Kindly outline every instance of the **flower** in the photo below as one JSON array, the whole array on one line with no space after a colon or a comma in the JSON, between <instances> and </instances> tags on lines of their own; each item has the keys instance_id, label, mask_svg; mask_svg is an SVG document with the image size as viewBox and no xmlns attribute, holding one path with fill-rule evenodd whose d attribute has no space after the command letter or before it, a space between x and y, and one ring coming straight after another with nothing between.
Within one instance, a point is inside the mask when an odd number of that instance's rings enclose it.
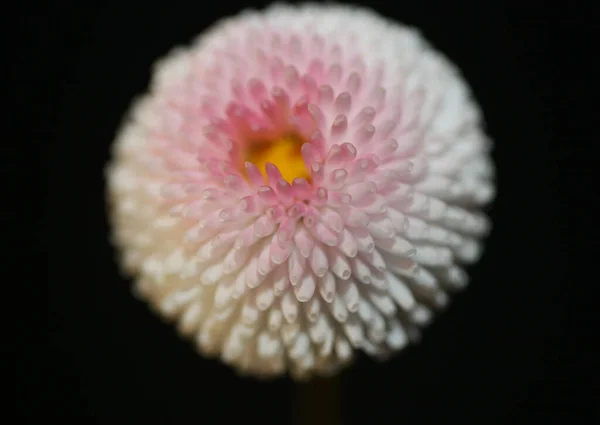
<instances>
[{"instance_id":1,"label":"flower","mask_svg":"<svg viewBox=\"0 0 600 425\"><path fill-rule=\"evenodd\" d=\"M479 209L494 196L493 165L489 156L490 143L482 129L480 113L456 67L427 44L415 29L391 22L365 9L337 5L272 6L264 11L250 11L218 23L187 48L177 48L157 64L149 93L136 102L114 144L114 157L107 170L114 241L122 254L123 268L136 279L136 290L163 316L177 321L180 332L194 340L203 355L218 356L241 372L268 377L288 372L297 378L334 373L351 360L358 349L374 357L386 357L416 339L435 311L448 303L448 292L468 283L462 265L476 260L490 223Z\"/></svg>"}]
</instances>

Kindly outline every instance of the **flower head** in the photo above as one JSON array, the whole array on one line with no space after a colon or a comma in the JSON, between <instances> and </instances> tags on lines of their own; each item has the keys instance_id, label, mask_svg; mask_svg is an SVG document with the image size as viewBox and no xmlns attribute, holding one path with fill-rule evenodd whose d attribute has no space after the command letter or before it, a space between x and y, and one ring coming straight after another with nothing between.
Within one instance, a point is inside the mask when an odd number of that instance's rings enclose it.
<instances>
[{"instance_id":1,"label":"flower head","mask_svg":"<svg viewBox=\"0 0 600 425\"><path fill-rule=\"evenodd\" d=\"M218 356L240 370L261 376L289 372L298 377L332 373L351 360L356 349L378 357L398 350L419 336L419 327L429 322L433 311L448 303L448 290L466 285L467 277L460 264L476 260L489 222L477 209L493 197L492 165L488 153L490 144L481 129L479 110L455 67L426 43L414 29L388 21L369 11L342 6L274 6L262 12L248 12L218 23L188 48L177 49L157 64L150 92L135 104L114 145L114 158L107 171L115 242L121 251L125 269L135 277L137 290L162 315L177 320L180 331L194 339L202 354Z\"/></svg>"}]
</instances>

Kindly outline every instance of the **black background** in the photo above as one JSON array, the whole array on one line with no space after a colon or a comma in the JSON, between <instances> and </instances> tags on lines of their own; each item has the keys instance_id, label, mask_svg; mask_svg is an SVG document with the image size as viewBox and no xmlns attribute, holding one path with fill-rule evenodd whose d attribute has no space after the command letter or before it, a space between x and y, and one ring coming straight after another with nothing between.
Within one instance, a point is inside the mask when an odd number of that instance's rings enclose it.
<instances>
[{"instance_id":1,"label":"black background","mask_svg":"<svg viewBox=\"0 0 600 425\"><path fill-rule=\"evenodd\" d=\"M572 65L564 51L550 41L551 33L564 30L573 18L568 9L555 11L541 4L473 1L362 2L385 15L419 27L428 39L460 66L484 111L489 134L495 139L494 157L498 167L498 196L489 212L495 224L483 259L471 269L472 283L427 330L423 342L383 365L364 358L342 375L343 424L428 424L436 422L524 423L556 418L561 423L589 423L597 408L592 391L592 356L587 340L597 337L596 324L583 313L586 306L577 296L571 269L576 268L575 245L566 241L566 233L579 231L567 224L564 212L575 201L560 182L577 171L569 160L573 149L554 128L571 99L554 87ZM26 367L18 369L16 399L20 418L77 416L80 424L151 423L233 423L236 419L265 424L290 423L295 386L286 378L267 383L239 378L219 362L200 358L192 347L130 295L130 281L120 278L108 240L105 214L103 170L116 129L132 98L146 89L151 64L174 45L185 43L219 17L235 13L248 4L232 2L171 1L163 2L61 3L27 13L20 26L31 44L16 58L25 66L15 75L20 107L35 108L36 149L40 148L42 166L47 173L42 251L48 258L47 292L49 356L43 355L43 369L34 374Z\"/></svg>"}]
</instances>

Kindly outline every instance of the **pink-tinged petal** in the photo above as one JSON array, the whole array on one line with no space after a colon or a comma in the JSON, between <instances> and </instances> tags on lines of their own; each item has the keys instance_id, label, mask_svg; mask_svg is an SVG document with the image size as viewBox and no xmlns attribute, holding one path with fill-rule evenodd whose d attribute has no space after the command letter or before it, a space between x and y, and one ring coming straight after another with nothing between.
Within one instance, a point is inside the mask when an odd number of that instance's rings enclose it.
<instances>
[{"instance_id":1,"label":"pink-tinged petal","mask_svg":"<svg viewBox=\"0 0 600 425\"><path fill-rule=\"evenodd\" d=\"M328 208L324 208L320 210L321 214L321 221L328 227L333 230L337 233L341 233L344 228L344 223L342 218L339 213L332 209Z\"/></svg>"},{"instance_id":2,"label":"pink-tinged petal","mask_svg":"<svg viewBox=\"0 0 600 425\"><path fill-rule=\"evenodd\" d=\"M250 215L257 214L259 211L259 202L257 198L257 196L253 195L251 196L245 196L240 202L240 209L245 213Z\"/></svg>"},{"instance_id":3,"label":"pink-tinged petal","mask_svg":"<svg viewBox=\"0 0 600 425\"><path fill-rule=\"evenodd\" d=\"M320 185L323 183L324 177L325 172L322 163L318 162L313 162L310 167L311 171L311 178L314 185Z\"/></svg>"},{"instance_id":4,"label":"pink-tinged petal","mask_svg":"<svg viewBox=\"0 0 600 425\"><path fill-rule=\"evenodd\" d=\"M277 166L271 163L266 163L265 167L266 175L268 182L271 187L276 186L278 182L282 180L285 181L282 176L280 171Z\"/></svg>"},{"instance_id":5,"label":"pink-tinged petal","mask_svg":"<svg viewBox=\"0 0 600 425\"><path fill-rule=\"evenodd\" d=\"M299 283L303 276L306 272L305 267L306 259L302 256L300 254L297 249L293 249L288 260L288 270L290 282L294 286Z\"/></svg>"},{"instance_id":6,"label":"pink-tinged petal","mask_svg":"<svg viewBox=\"0 0 600 425\"><path fill-rule=\"evenodd\" d=\"M254 234L257 239L260 239L270 235L275 231L277 227L277 223L266 215L261 216L254 224Z\"/></svg>"},{"instance_id":7,"label":"pink-tinged petal","mask_svg":"<svg viewBox=\"0 0 600 425\"><path fill-rule=\"evenodd\" d=\"M330 106L332 104L334 97L334 92L333 88L329 85L325 84L320 86L319 89L318 101L320 105L326 106Z\"/></svg>"},{"instance_id":8,"label":"pink-tinged petal","mask_svg":"<svg viewBox=\"0 0 600 425\"><path fill-rule=\"evenodd\" d=\"M312 187L306 179L302 178L295 178L292 183L291 189L292 191L292 196L296 199L302 200L309 199L311 195L312 191Z\"/></svg>"},{"instance_id":9,"label":"pink-tinged petal","mask_svg":"<svg viewBox=\"0 0 600 425\"><path fill-rule=\"evenodd\" d=\"M257 191L258 197L260 201L263 205L272 206L278 205L279 201L277 196L275 192L271 187L267 186L260 186Z\"/></svg>"},{"instance_id":10,"label":"pink-tinged petal","mask_svg":"<svg viewBox=\"0 0 600 425\"><path fill-rule=\"evenodd\" d=\"M305 227L302 226L296 233L295 231L294 239L294 243L300 252L305 258L309 257L314 247L314 240Z\"/></svg>"},{"instance_id":11,"label":"pink-tinged petal","mask_svg":"<svg viewBox=\"0 0 600 425\"><path fill-rule=\"evenodd\" d=\"M248 90L250 94L257 103L259 103L268 98L268 93L263 81L255 78L251 78L248 83Z\"/></svg>"},{"instance_id":12,"label":"pink-tinged petal","mask_svg":"<svg viewBox=\"0 0 600 425\"><path fill-rule=\"evenodd\" d=\"M331 125L330 133L332 141L336 141L341 140L344 135L345 137L348 126L348 121L346 115L340 113L335 119Z\"/></svg>"},{"instance_id":13,"label":"pink-tinged petal","mask_svg":"<svg viewBox=\"0 0 600 425\"><path fill-rule=\"evenodd\" d=\"M245 162L245 166L246 172L248 179L253 186L258 187L264 185L264 178L258 168L253 164L249 162Z\"/></svg>"},{"instance_id":14,"label":"pink-tinged petal","mask_svg":"<svg viewBox=\"0 0 600 425\"><path fill-rule=\"evenodd\" d=\"M309 104L308 106L308 110L310 114L316 125L320 128L322 128L326 123L326 118L323 112L319 107L318 105L314 104ZM316 85L315 87L315 92L316 90ZM315 96L314 94L313 97Z\"/></svg>"},{"instance_id":15,"label":"pink-tinged petal","mask_svg":"<svg viewBox=\"0 0 600 425\"><path fill-rule=\"evenodd\" d=\"M304 143L301 148L301 153L304 163L307 167L311 167L315 164L319 163L320 159L321 159L318 151L314 144L310 143Z\"/></svg>"},{"instance_id":16,"label":"pink-tinged petal","mask_svg":"<svg viewBox=\"0 0 600 425\"><path fill-rule=\"evenodd\" d=\"M271 259L275 264L283 264L288 258L293 248L293 244L287 244L281 245L275 236L271 241L270 245Z\"/></svg>"},{"instance_id":17,"label":"pink-tinged petal","mask_svg":"<svg viewBox=\"0 0 600 425\"><path fill-rule=\"evenodd\" d=\"M337 245L339 240L339 236L333 231L323 223L320 220L315 226L310 229L314 237L323 243L328 246L332 246L333 247Z\"/></svg>"},{"instance_id":18,"label":"pink-tinged petal","mask_svg":"<svg viewBox=\"0 0 600 425\"><path fill-rule=\"evenodd\" d=\"M275 183L276 193L277 193L279 202L286 206L291 206L294 202L294 196L291 185L287 181L281 178Z\"/></svg>"},{"instance_id":19,"label":"pink-tinged petal","mask_svg":"<svg viewBox=\"0 0 600 425\"><path fill-rule=\"evenodd\" d=\"M323 206L327 204L328 198L328 194L326 189L322 187L319 187L315 192L315 194L312 200L314 206Z\"/></svg>"},{"instance_id":20,"label":"pink-tinged petal","mask_svg":"<svg viewBox=\"0 0 600 425\"><path fill-rule=\"evenodd\" d=\"M293 206L288 209L286 213L287 217L291 218L296 220L306 216L307 212L307 206L303 203L299 202L295 202ZM310 213L315 217L319 215L318 214L314 213Z\"/></svg>"},{"instance_id":21,"label":"pink-tinged petal","mask_svg":"<svg viewBox=\"0 0 600 425\"><path fill-rule=\"evenodd\" d=\"M277 241L280 246L286 246L291 244L296 229L297 219L293 218L285 217L279 225L279 228L277 234Z\"/></svg>"},{"instance_id":22,"label":"pink-tinged petal","mask_svg":"<svg viewBox=\"0 0 600 425\"><path fill-rule=\"evenodd\" d=\"M360 112L353 118L352 123L355 126L363 126L372 124L377 112L376 112L375 108L371 107L372 106L367 106L360 110Z\"/></svg>"}]
</instances>

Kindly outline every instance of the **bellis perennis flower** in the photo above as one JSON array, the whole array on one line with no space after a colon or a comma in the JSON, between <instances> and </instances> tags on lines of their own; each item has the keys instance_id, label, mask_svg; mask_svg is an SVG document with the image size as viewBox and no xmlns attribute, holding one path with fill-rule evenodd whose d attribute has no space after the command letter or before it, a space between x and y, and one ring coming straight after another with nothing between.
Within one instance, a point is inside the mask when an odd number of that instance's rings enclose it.
<instances>
[{"instance_id":1,"label":"bellis perennis flower","mask_svg":"<svg viewBox=\"0 0 600 425\"><path fill-rule=\"evenodd\" d=\"M157 64L149 93L136 102L114 145L114 158L107 171L115 243L121 251L124 268L135 277L137 291L163 316L177 321L180 331L194 340L202 354L217 356L244 372L267 377L288 372L297 377L332 373L351 360L357 349L377 357L395 352L419 337L419 328L429 321L433 312L448 303L448 291L465 285L468 279L460 264L475 261L480 252L480 240L490 225L478 209L493 198L492 164L488 155L490 144L481 127L480 113L457 69L424 41L416 30L388 21L367 10L340 6L276 6L260 12L250 12L219 22L187 48L176 49Z\"/></svg>"}]
</instances>

